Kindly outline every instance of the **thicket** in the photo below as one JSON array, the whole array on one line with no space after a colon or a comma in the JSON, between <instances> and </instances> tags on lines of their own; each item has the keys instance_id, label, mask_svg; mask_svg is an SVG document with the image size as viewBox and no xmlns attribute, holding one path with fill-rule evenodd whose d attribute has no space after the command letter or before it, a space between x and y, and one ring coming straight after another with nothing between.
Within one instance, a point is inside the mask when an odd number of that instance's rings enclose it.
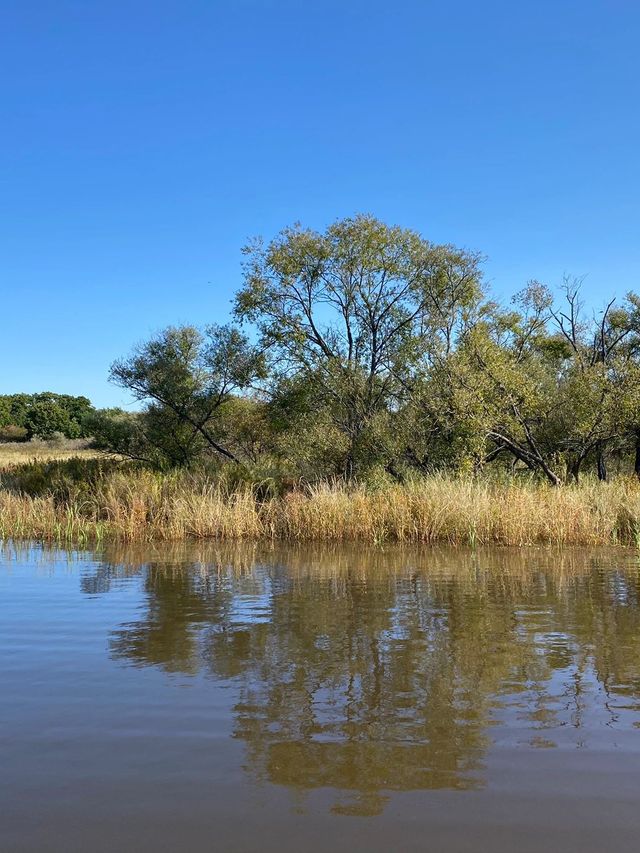
<instances>
[{"instance_id":1,"label":"thicket","mask_svg":"<svg viewBox=\"0 0 640 853\"><path fill-rule=\"evenodd\" d=\"M33 438L50 439L59 436L71 439L87 437L85 425L88 416L93 410L90 400L86 397L57 394L50 391L34 394L22 394L0 395L0 441L26 441Z\"/></svg>"},{"instance_id":2,"label":"thicket","mask_svg":"<svg viewBox=\"0 0 640 853\"><path fill-rule=\"evenodd\" d=\"M90 414L84 422L100 447L157 469L231 467L238 479L313 482L332 477L371 482L409 481L417 474L482 474L498 477L527 475L558 485L589 472L603 480L615 473L640 473L640 297L630 292L619 303L611 299L595 312L584 309L580 280L566 279L556 292L538 281L529 281L506 306L489 297L480 255L448 245L435 245L413 231L387 225L369 215L336 222L322 233L299 226L286 229L268 243L253 241L245 250L242 286L234 298L234 326L170 327L112 366L110 378L141 401L139 413L108 410Z\"/></svg>"}]
</instances>

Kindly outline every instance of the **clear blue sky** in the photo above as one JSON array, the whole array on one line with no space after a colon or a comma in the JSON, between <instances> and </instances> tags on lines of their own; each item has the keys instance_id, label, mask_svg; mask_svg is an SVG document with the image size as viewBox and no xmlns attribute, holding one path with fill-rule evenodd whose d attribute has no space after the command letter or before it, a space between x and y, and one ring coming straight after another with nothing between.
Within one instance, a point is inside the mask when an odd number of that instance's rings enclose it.
<instances>
[{"instance_id":1,"label":"clear blue sky","mask_svg":"<svg viewBox=\"0 0 640 853\"><path fill-rule=\"evenodd\" d=\"M220 321L228 317L231 295L240 283L240 247L250 235L270 236L295 220L317 227L360 210L421 231L432 240L453 242L488 254L486 272L495 292L506 298L533 277L558 285L564 272L587 276L587 296L597 305L607 294L640 287L640 3L635 0L525 1L336 0L7 0L1 2L0 265L0 392L48 390L89 395L99 406L126 401L123 393L107 384L108 365L137 341L168 323Z\"/></svg>"}]
</instances>

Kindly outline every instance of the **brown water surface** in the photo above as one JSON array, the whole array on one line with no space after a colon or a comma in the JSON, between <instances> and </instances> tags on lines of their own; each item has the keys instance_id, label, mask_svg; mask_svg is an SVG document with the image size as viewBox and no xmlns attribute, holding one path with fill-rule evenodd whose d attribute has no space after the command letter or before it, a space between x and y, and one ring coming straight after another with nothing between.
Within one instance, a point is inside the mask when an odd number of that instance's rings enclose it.
<instances>
[{"instance_id":1,"label":"brown water surface","mask_svg":"<svg viewBox=\"0 0 640 853\"><path fill-rule=\"evenodd\" d=\"M261 546L114 549L94 554L6 546L0 555L0 851L385 851L564 851L637 851L640 834L640 562L628 551L436 551L288 548Z\"/></svg>"}]
</instances>

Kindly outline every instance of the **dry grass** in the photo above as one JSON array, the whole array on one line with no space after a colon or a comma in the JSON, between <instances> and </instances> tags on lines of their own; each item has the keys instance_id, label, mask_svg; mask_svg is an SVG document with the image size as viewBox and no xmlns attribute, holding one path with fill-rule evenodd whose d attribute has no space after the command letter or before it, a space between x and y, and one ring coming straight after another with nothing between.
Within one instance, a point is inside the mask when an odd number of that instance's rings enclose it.
<instances>
[{"instance_id":1,"label":"dry grass","mask_svg":"<svg viewBox=\"0 0 640 853\"><path fill-rule=\"evenodd\" d=\"M91 450L87 439L45 441L36 439L26 442L0 442L0 468L12 467L35 461L60 461L75 458L89 459L99 456L98 451Z\"/></svg>"},{"instance_id":2,"label":"dry grass","mask_svg":"<svg viewBox=\"0 0 640 853\"><path fill-rule=\"evenodd\" d=\"M589 481L577 487L552 488L541 484L493 484L461 479L434 478L375 490L330 482L262 501L250 486L229 490L200 476L186 474L160 475L145 471L105 470L94 477L35 497L11 488L0 489L0 538L84 543L105 540L134 541L202 539L231 540L279 539L297 541L380 543L387 542L462 545L588 545L637 544L640 540L640 485L632 479L603 484Z\"/></svg>"},{"instance_id":3,"label":"dry grass","mask_svg":"<svg viewBox=\"0 0 640 853\"><path fill-rule=\"evenodd\" d=\"M294 493L269 507L270 521L276 536L300 540L442 543L450 545L483 545L494 544L518 546L536 544L573 545L635 544L640 522L640 488L635 481L620 481L610 484L588 483L579 487L553 488L543 485L492 485L477 481L449 479L436 477L405 486L396 486L373 492L360 488L350 490L340 486L321 485L308 494Z\"/></svg>"}]
</instances>

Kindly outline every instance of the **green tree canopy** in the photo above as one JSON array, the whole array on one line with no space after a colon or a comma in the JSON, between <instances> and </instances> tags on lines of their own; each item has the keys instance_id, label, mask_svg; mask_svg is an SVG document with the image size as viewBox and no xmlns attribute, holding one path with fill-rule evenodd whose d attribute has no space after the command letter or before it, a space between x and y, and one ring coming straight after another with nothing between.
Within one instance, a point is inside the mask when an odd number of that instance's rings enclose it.
<instances>
[{"instance_id":1,"label":"green tree canopy","mask_svg":"<svg viewBox=\"0 0 640 853\"><path fill-rule=\"evenodd\" d=\"M256 324L264 346L275 356L277 379L301 375L312 390L313 407L327 407L334 424L346 438L345 474L353 475L368 432L381 414L395 409L404 398L412 376L420 364L451 350L460 331L482 299L482 286L478 255L454 248L432 244L411 230L388 226L371 216L363 215L333 223L323 234L297 226L286 229L266 246L258 240L246 248L245 283L236 298L235 311L237 318Z\"/></svg>"},{"instance_id":2,"label":"green tree canopy","mask_svg":"<svg viewBox=\"0 0 640 853\"><path fill-rule=\"evenodd\" d=\"M247 388L264 374L264 359L259 349L252 345L244 334L231 326L208 326L202 331L190 326L167 328L151 340L138 346L128 359L115 362L111 369L111 379L146 404L143 434L147 441L174 461L189 462L193 455L190 451L203 445L225 458L237 462L239 457L223 441L220 425L220 411L236 392Z\"/></svg>"}]
</instances>

